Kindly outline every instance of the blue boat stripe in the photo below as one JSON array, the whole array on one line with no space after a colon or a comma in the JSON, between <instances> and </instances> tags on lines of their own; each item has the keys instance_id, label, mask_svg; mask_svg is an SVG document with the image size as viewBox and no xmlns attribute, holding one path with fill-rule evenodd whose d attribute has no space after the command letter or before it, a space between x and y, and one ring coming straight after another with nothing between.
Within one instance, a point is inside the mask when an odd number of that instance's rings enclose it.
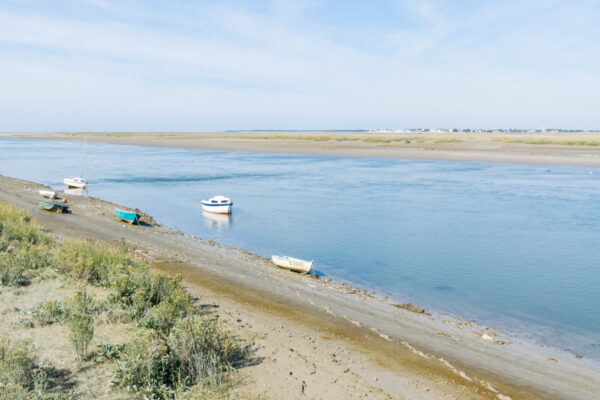
<instances>
[{"instance_id":1,"label":"blue boat stripe","mask_svg":"<svg viewBox=\"0 0 600 400\"><path fill-rule=\"evenodd\" d=\"M203 203L201 202L202 205L207 206L232 206L233 204L234 203L224 204L209 204Z\"/></svg>"}]
</instances>

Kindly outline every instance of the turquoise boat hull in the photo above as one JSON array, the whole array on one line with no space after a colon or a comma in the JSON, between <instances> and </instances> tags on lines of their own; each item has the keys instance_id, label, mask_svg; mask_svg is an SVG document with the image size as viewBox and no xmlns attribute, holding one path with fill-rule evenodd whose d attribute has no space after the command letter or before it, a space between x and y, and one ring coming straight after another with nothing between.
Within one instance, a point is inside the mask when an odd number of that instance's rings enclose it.
<instances>
[{"instance_id":1,"label":"turquoise boat hull","mask_svg":"<svg viewBox=\"0 0 600 400\"><path fill-rule=\"evenodd\" d=\"M115 209L115 215L120 219L131 224L135 224L139 222L140 215L134 212L126 211L118 209Z\"/></svg>"}]
</instances>

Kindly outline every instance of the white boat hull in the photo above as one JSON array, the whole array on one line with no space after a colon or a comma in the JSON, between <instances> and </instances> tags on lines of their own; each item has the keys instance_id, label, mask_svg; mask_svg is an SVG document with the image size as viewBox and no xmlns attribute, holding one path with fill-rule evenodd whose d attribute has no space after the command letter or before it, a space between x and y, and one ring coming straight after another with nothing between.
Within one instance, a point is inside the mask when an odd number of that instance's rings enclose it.
<instances>
[{"instance_id":1,"label":"white boat hull","mask_svg":"<svg viewBox=\"0 0 600 400\"><path fill-rule=\"evenodd\" d=\"M39 190L40 195L42 195L42 196L50 199L54 199L57 197L57 193L55 191L45 190Z\"/></svg>"},{"instance_id":2,"label":"white boat hull","mask_svg":"<svg viewBox=\"0 0 600 400\"><path fill-rule=\"evenodd\" d=\"M211 204L205 204L203 201L202 205L202 209L207 212L219 214L230 214L232 209L232 204L228 204L224 205L218 204L215 205Z\"/></svg>"},{"instance_id":3,"label":"white boat hull","mask_svg":"<svg viewBox=\"0 0 600 400\"><path fill-rule=\"evenodd\" d=\"M271 260L274 264L280 267L288 269L296 272L305 273L309 273L313 266L314 261L307 261L285 256L277 256L273 255Z\"/></svg>"},{"instance_id":4,"label":"white boat hull","mask_svg":"<svg viewBox=\"0 0 600 400\"><path fill-rule=\"evenodd\" d=\"M202 204L202 209L207 212L219 214L230 214L232 206L230 205L208 205Z\"/></svg>"},{"instance_id":5,"label":"white boat hull","mask_svg":"<svg viewBox=\"0 0 600 400\"><path fill-rule=\"evenodd\" d=\"M87 184L87 182L85 181L75 180L68 178L66 178L62 180L67 186L73 188L77 188L81 189L86 188Z\"/></svg>"}]
</instances>

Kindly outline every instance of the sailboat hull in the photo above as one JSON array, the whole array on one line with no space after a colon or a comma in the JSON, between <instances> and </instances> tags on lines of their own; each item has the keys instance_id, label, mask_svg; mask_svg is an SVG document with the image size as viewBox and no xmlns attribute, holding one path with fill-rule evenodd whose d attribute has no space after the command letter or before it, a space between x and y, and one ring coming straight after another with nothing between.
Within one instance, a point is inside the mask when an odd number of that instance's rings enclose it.
<instances>
[{"instance_id":1,"label":"sailboat hull","mask_svg":"<svg viewBox=\"0 0 600 400\"><path fill-rule=\"evenodd\" d=\"M87 182L83 180L79 180L68 178L64 178L63 181L68 187L73 188L78 188L82 189L87 187Z\"/></svg>"}]
</instances>

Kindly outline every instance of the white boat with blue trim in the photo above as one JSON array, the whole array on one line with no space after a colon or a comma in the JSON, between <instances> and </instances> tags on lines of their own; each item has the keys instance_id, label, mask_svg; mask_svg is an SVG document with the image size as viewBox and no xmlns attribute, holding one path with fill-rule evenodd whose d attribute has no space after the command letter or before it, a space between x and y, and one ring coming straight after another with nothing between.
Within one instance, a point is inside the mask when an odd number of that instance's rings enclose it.
<instances>
[{"instance_id":1,"label":"white boat with blue trim","mask_svg":"<svg viewBox=\"0 0 600 400\"><path fill-rule=\"evenodd\" d=\"M232 210L233 203L230 199L223 196L215 196L207 200L202 200L201 204L204 211L213 213L222 214L230 214Z\"/></svg>"},{"instance_id":2,"label":"white boat with blue trim","mask_svg":"<svg viewBox=\"0 0 600 400\"><path fill-rule=\"evenodd\" d=\"M288 269L296 272L305 273L309 273L313 266L314 262L313 260L307 261L286 256L282 256L272 255L271 261L276 265L280 267Z\"/></svg>"}]
</instances>

